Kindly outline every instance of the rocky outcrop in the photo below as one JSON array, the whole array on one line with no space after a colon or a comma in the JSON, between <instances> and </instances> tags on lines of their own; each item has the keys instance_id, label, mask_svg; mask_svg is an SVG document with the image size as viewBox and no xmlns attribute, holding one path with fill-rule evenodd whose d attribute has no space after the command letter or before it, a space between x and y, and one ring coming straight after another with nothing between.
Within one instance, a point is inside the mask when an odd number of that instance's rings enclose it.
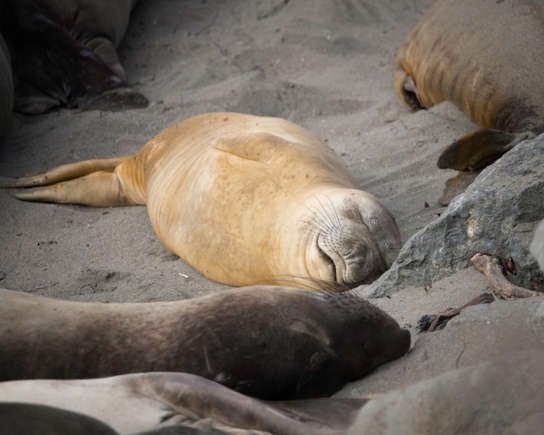
<instances>
[{"instance_id":1,"label":"rocky outcrop","mask_svg":"<svg viewBox=\"0 0 544 435\"><path fill-rule=\"evenodd\" d=\"M536 225L544 216L544 134L534 139L523 142L481 173L463 194L456 197L439 217L414 235L405 243L392 267L365 291L366 296L377 297L391 294L409 285L425 286L429 287L436 281L470 265L469 259L476 251L484 251L506 257L512 257L516 265L517 273L512 279L516 284L532 289L544 288L544 276L533 256L528 251Z\"/></svg>"}]
</instances>

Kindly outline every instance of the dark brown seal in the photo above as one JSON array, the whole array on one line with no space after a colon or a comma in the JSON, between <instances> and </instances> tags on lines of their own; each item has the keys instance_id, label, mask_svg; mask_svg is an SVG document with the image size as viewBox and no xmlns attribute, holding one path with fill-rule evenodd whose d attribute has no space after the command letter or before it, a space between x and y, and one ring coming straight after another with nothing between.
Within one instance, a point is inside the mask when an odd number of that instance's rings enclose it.
<instances>
[{"instance_id":1,"label":"dark brown seal","mask_svg":"<svg viewBox=\"0 0 544 435\"><path fill-rule=\"evenodd\" d=\"M368 302L350 293L338 294L269 286L257 286L230 290L203 297L183 301L122 304L87 303L56 300L7 290L0 291L0 380L48 378L89 378L150 371L182 371L206 377L245 394L267 399L282 399L316 397L330 395L350 381L360 378L381 364L405 354L410 346L410 334L388 315Z\"/></svg>"},{"instance_id":2,"label":"dark brown seal","mask_svg":"<svg viewBox=\"0 0 544 435\"><path fill-rule=\"evenodd\" d=\"M88 109L117 110L147 106L148 102L146 98L128 86L125 72L120 62L116 49L127 29L130 13L137 0L5 0L0 15L0 29L6 38L11 52L14 72L17 79L15 110L31 114L42 113L59 106Z\"/></svg>"},{"instance_id":3,"label":"dark brown seal","mask_svg":"<svg viewBox=\"0 0 544 435\"><path fill-rule=\"evenodd\" d=\"M28 431L19 433L26 435L44 435L44 432L32 431L38 420L42 426L58 430L54 434L103 434L118 433L122 434L149 433L161 433L171 427L173 433L204 433L208 434L243 433L247 430L257 430L275 434L294 435L339 435L345 432L367 399L350 399L328 398L278 402L266 402L248 397L201 377L184 373L167 373L163 372L125 375L105 378L84 380L29 380L0 382L0 402L7 400L18 404L0 403L0 426L4 429L25 425ZM73 427L79 421L86 431L76 432ZM28 414L33 405L35 414Z\"/></svg>"},{"instance_id":4,"label":"dark brown seal","mask_svg":"<svg viewBox=\"0 0 544 435\"><path fill-rule=\"evenodd\" d=\"M395 75L396 89L401 99L412 109L428 108L445 100L453 103L483 128L461 138L446 148L438 160L438 167L470 172L479 171L523 140L544 131L544 81L541 76L544 69L544 2L537 0L480 0L440 0L432 5L398 51ZM470 174L464 183L458 179L446 188L443 202L447 203L452 196L451 190L462 191L464 184L470 183Z\"/></svg>"}]
</instances>

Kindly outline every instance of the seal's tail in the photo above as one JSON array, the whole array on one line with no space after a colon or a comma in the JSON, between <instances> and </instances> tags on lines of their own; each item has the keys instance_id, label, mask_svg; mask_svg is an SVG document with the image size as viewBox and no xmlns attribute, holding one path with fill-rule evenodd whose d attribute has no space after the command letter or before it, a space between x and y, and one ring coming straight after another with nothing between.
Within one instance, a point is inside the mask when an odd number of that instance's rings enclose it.
<instances>
[{"instance_id":1,"label":"seal's tail","mask_svg":"<svg viewBox=\"0 0 544 435\"><path fill-rule=\"evenodd\" d=\"M39 187L28 191L21 191L13 194L19 199L27 201L80 204L98 207L116 206L133 204L124 193L119 177L115 170L117 166L127 159L127 157L96 160L89 160L60 166L44 173L16 179L3 183L2 187L15 188L24 188Z\"/></svg>"}]
</instances>

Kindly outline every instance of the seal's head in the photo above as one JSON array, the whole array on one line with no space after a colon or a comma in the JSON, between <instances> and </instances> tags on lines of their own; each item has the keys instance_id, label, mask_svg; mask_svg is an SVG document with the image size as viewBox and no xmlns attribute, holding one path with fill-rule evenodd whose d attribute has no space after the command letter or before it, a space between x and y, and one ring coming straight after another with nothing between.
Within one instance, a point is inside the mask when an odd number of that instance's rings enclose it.
<instances>
[{"instance_id":1,"label":"seal's head","mask_svg":"<svg viewBox=\"0 0 544 435\"><path fill-rule=\"evenodd\" d=\"M343 334L335 341L337 353L343 357L344 367L347 379L352 380L359 379L382 364L401 357L410 349L411 339L410 332L406 329L400 327L396 320L377 307L358 296L344 293L337 303L345 306L343 310L346 316Z\"/></svg>"},{"instance_id":2,"label":"seal's head","mask_svg":"<svg viewBox=\"0 0 544 435\"><path fill-rule=\"evenodd\" d=\"M392 265L400 247L400 240L398 228L393 217L373 196L361 190L335 187L321 188L307 197L303 204L305 212L299 221L302 225L300 232L306 235L304 242L305 255L303 257L305 272L315 281L331 289L343 290L371 282Z\"/></svg>"}]
</instances>

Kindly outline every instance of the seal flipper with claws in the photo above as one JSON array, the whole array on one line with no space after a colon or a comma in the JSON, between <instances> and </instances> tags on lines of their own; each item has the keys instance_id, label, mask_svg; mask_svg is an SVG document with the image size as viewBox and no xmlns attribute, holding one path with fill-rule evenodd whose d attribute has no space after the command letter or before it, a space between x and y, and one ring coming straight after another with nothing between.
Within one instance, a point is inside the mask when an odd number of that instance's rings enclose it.
<instances>
[{"instance_id":1,"label":"seal flipper with claws","mask_svg":"<svg viewBox=\"0 0 544 435\"><path fill-rule=\"evenodd\" d=\"M412 109L428 108L443 101L451 101L483 128L461 138L446 148L438 160L438 167L461 171L454 181L447 185L440 203L445 205L457 194L462 192L478 172L520 142L544 131L544 82L540 73L544 70L544 5L539 0L486 0L475 2L471 0L438 0L428 11L398 51L395 75L396 89L401 99Z\"/></svg>"},{"instance_id":2,"label":"seal flipper with claws","mask_svg":"<svg viewBox=\"0 0 544 435\"><path fill-rule=\"evenodd\" d=\"M210 113L190 118L167 129L148 142L140 152L124 158L86 161L63 166L40 175L15 180L9 187L40 187L32 191L15 193L22 200L81 204L104 207L137 204L146 204L153 228L164 245L209 278L230 285L276 284L342 290L373 281L392 264L400 246L399 232L393 216L370 194L361 190L341 159L331 149L305 129L282 119L231 113Z\"/></svg>"}]
</instances>

